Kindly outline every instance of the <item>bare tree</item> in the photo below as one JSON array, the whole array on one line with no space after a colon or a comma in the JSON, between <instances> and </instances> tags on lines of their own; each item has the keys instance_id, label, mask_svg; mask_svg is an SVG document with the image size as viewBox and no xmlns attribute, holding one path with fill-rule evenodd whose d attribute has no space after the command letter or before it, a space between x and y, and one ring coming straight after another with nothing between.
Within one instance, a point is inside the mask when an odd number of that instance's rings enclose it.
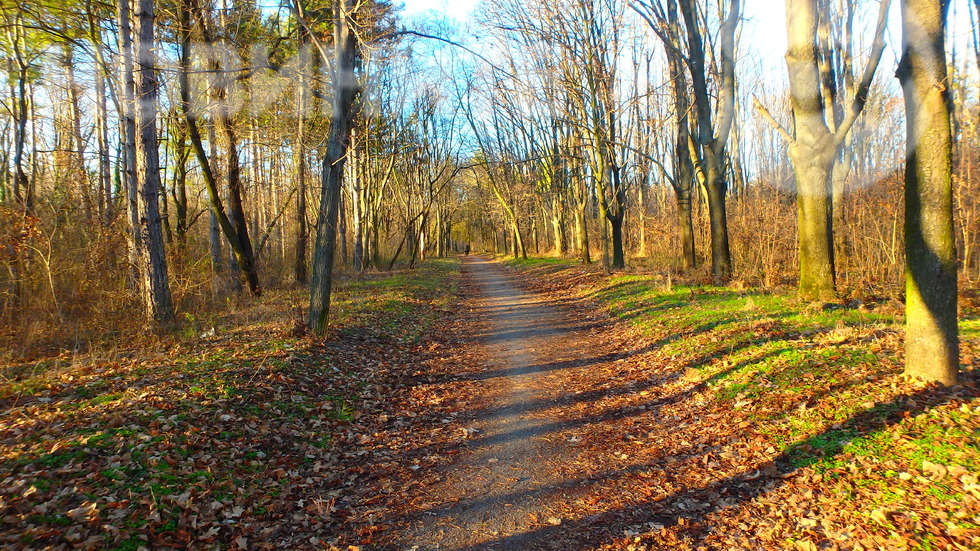
<instances>
[{"instance_id":1,"label":"bare tree","mask_svg":"<svg viewBox=\"0 0 980 551\"><path fill-rule=\"evenodd\" d=\"M326 151L322 161L321 192L310 286L308 325L315 334L323 333L327 326L330 299L333 280L332 273L336 250L337 224L342 190L344 170L359 89L355 73L355 60L359 46L353 0L337 0L333 6L334 44L333 75L333 108Z\"/></svg>"},{"instance_id":2,"label":"bare tree","mask_svg":"<svg viewBox=\"0 0 980 551\"><path fill-rule=\"evenodd\" d=\"M841 52L834 52L825 36L828 32L830 12L826 3L818 0L786 0L788 47L786 62L788 68L794 126L792 132L783 129L757 100L755 105L789 143L789 152L796 174L800 269L799 295L807 300L832 298L836 292L832 203L835 168L841 165L841 149L852 127L866 104L869 90L884 48L884 36L889 0L881 1L872 51L860 81L845 115L838 107L839 102L834 63L835 56Z\"/></svg>"},{"instance_id":3,"label":"bare tree","mask_svg":"<svg viewBox=\"0 0 980 551\"><path fill-rule=\"evenodd\" d=\"M740 20L741 0L731 0L720 30L717 113L713 112L707 80L708 70L706 59L702 21L693 0L679 0L680 9L684 19L687 32L687 63L691 78L696 119L696 131L692 133L691 150L695 168L703 173L707 197L711 239L712 271L717 282L724 282L732 276L733 268L729 244L726 200L728 189L727 173L725 169L726 147L735 115L735 32Z\"/></svg>"},{"instance_id":4,"label":"bare tree","mask_svg":"<svg viewBox=\"0 0 980 551\"><path fill-rule=\"evenodd\" d=\"M673 99L676 124L674 154L672 159L673 177L669 180L674 191L677 208L678 223L680 230L683 265L686 270L696 267L696 258L693 216L695 175L690 146L692 121L687 74L684 70L685 57L683 53L682 37L683 33L678 17L676 0L665 0L661 3L649 2L636 2L633 7L646 20L650 27L660 38L664 45L668 66L668 76Z\"/></svg>"}]
</instances>

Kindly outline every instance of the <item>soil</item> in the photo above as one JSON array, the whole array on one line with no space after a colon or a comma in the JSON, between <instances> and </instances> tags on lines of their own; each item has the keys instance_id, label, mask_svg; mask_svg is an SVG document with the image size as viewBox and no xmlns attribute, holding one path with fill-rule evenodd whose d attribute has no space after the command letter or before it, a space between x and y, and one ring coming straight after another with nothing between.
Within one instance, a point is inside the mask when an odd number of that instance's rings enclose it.
<instances>
[{"instance_id":1,"label":"soil","mask_svg":"<svg viewBox=\"0 0 980 551\"><path fill-rule=\"evenodd\" d=\"M485 410L474 414L474 423L462 428L465 452L460 459L442 469L441 482L427 489L427 502L435 505L409 515L413 519L400 546L405 549L426 550L503 549L563 549L569 543L560 536L568 504L587 493L582 482L590 473L577 466L583 443L582 424L571 411L589 389L590 374L631 356L637 337L619 327L611 336L611 322L594 312L583 315L554 298L522 288L505 267L478 257L467 257L463 268L470 333L467 338L488 362L462 374L463 378L482 382Z\"/></svg>"}]
</instances>

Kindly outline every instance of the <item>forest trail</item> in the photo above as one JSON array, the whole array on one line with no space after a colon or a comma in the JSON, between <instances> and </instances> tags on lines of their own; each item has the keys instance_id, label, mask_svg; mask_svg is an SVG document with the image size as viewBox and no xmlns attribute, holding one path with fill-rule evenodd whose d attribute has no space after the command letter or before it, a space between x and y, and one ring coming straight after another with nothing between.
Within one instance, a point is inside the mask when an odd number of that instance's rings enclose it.
<instances>
[{"instance_id":1,"label":"forest trail","mask_svg":"<svg viewBox=\"0 0 980 551\"><path fill-rule=\"evenodd\" d=\"M563 521L561 511L576 494L576 476L569 476L568 466L574 464L575 449L580 439L567 429L563 414L555 407L576 390L572 381L594 367L593 358L615 353L610 343L598 339L596 323L580 319L555 305L553 299L519 288L501 265L476 257L466 257L463 270L466 288L473 290L462 305L470 310L478 328L471 335L490 362L483 370L465 375L488 383L490 409L483 410L472 427L466 427L467 453L447 468L441 483L428 489L429 501L441 504L416 516L406 549L426 550L513 549L546 549L563 547L555 536Z\"/></svg>"}]
</instances>

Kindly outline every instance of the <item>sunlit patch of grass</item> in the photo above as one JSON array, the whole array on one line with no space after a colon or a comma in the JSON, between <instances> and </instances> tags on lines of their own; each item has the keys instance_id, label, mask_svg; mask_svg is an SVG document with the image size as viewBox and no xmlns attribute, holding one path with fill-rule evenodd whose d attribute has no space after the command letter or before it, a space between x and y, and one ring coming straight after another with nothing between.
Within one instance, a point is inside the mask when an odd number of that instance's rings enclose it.
<instances>
[{"instance_id":1,"label":"sunlit patch of grass","mask_svg":"<svg viewBox=\"0 0 980 551\"><path fill-rule=\"evenodd\" d=\"M366 274L360 278L343 281L335 294L333 323L351 334L358 334L366 331L408 342L417 342L451 298L455 296L460 264L457 258L429 259L415 269L389 273Z\"/></svg>"},{"instance_id":2,"label":"sunlit patch of grass","mask_svg":"<svg viewBox=\"0 0 980 551\"><path fill-rule=\"evenodd\" d=\"M959 327L961 338L980 338L980 316L974 316L970 317L961 318L959 322Z\"/></svg>"}]
</instances>

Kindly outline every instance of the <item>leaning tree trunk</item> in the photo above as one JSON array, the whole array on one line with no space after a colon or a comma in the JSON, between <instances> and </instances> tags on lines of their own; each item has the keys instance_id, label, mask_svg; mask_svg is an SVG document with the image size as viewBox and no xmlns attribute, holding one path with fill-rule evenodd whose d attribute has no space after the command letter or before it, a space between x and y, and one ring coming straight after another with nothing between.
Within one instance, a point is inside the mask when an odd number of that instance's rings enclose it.
<instances>
[{"instance_id":1,"label":"leaning tree trunk","mask_svg":"<svg viewBox=\"0 0 980 551\"><path fill-rule=\"evenodd\" d=\"M196 106L191 106L189 77L191 70L191 1L183 0L177 4L180 24L181 43L177 75L181 107L186 121L188 134L199 164L205 186L207 190L214 220L229 243L235 260L242 271L254 296L261 294L254 255L248 237L242 205L236 143L227 109L226 98L219 96L219 120L229 142L228 155L228 170L230 209L226 212L215 175L204 147L198 123ZM197 18L206 43L214 43L199 13ZM215 142L214 135L210 133L209 140L213 147ZM220 263L215 263L216 273ZM211 71L218 71L217 67L212 67ZM212 124L209 131L215 128Z\"/></svg>"},{"instance_id":2,"label":"leaning tree trunk","mask_svg":"<svg viewBox=\"0 0 980 551\"><path fill-rule=\"evenodd\" d=\"M906 374L949 385L956 383L958 367L957 277L952 206L950 100L944 47L945 21L949 0L902 0L903 38L903 54L897 74L903 87L907 118L906 213Z\"/></svg>"},{"instance_id":3,"label":"leaning tree trunk","mask_svg":"<svg viewBox=\"0 0 980 551\"><path fill-rule=\"evenodd\" d=\"M155 58L153 51L154 0L139 0L135 14L136 30L135 51L137 55L138 67L135 84L137 143L136 169L140 192L139 197L140 269L146 314L148 319L157 324L170 323L174 317L164 246L162 221L159 210L160 174L159 154L157 144L156 117L158 86L155 71ZM123 4L129 0L119 0Z\"/></svg>"},{"instance_id":4,"label":"leaning tree trunk","mask_svg":"<svg viewBox=\"0 0 980 551\"><path fill-rule=\"evenodd\" d=\"M354 106L358 90L354 70L357 40L353 27L353 0L339 0L335 5L334 33L335 55L333 83L334 91L332 119L326 151L322 163L322 183L310 287L308 324L313 333L322 334L327 327L332 281L332 271L336 250L337 226L346 156L353 122Z\"/></svg>"}]
</instances>

